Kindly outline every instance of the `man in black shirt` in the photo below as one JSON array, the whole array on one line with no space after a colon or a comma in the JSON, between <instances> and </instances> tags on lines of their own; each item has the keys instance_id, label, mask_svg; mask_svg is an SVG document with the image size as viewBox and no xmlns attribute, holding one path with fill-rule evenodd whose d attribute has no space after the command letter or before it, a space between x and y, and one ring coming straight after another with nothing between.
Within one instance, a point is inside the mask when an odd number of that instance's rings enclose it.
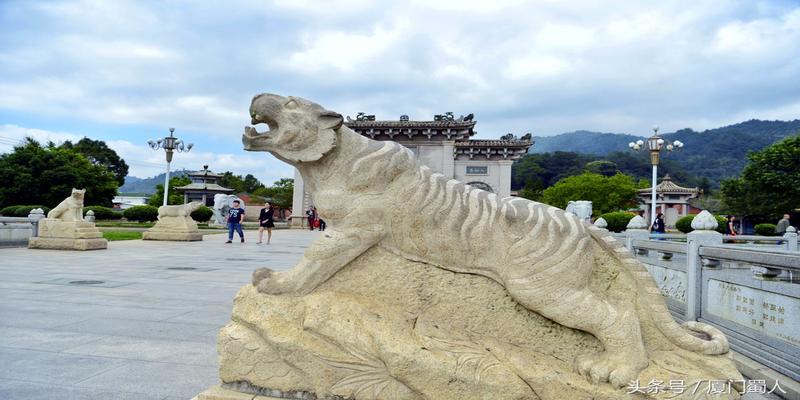
<instances>
[{"instance_id":1,"label":"man in black shirt","mask_svg":"<svg viewBox=\"0 0 800 400\"><path fill-rule=\"evenodd\" d=\"M245 210L242 208L240 208L240 201L234 199L232 208L229 209L227 217L228 229L228 241L225 243L232 243L234 231L238 233L242 243L244 243L244 236L242 227L242 223L244 219Z\"/></svg>"}]
</instances>

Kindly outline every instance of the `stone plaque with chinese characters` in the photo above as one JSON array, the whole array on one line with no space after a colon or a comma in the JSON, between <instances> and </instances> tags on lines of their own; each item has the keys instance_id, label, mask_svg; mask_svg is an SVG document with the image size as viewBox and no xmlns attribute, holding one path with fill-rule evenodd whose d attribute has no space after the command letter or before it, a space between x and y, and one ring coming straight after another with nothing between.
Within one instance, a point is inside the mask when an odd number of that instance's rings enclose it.
<instances>
[{"instance_id":1,"label":"stone plaque with chinese characters","mask_svg":"<svg viewBox=\"0 0 800 400\"><path fill-rule=\"evenodd\" d=\"M795 346L800 345L800 299L762 290L716 280L708 280L708 312L714 315L748 327L768 335L785 341Z\"/></svg>"},{"instance_id":2,"label":"stone plaque with chinese characters","mask_svg":"<svg viewBox=\"0 0 800 400\"><path fill-rule=\"evenodd\" d=\"M686 290L687 286L686 282L687 278L684 272L653 265L645 264L645 266L651 274L653 278L663 294L667 297L682 303L686 304Z\"/></svg>"}]
</instances>

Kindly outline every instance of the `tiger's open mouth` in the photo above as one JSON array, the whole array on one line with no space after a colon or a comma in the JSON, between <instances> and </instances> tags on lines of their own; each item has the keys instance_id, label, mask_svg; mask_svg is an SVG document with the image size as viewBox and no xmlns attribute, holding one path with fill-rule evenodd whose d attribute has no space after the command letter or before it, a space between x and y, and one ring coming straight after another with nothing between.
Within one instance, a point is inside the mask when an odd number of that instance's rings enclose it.
<instances>
[{"instance_id":1,"label":"tiger's open mouth","mask_svg":"<svg viewBox=\"0 0 800 400\"><path fill-rule=\"evenodd\" d=\"M277 121L269 116L257 114L252 116L251 121L252 126L245 127L246 132L245 133L251 136L262 135L268 135L270 132L277 131L278 127ZM262 126L266 125L267 130L262 132L258 132L257 126Z\"/></svg>"},{"instance_id":2,"label":"tiger's open mouth","mask_svg":"<svg viewBox=\"0 0 800 400\"><path fill-rule=\"evenodd\" d=\"M254 149L257 142L264 142L270 138L270 134L276 132L279 128L277 121L269 116L265 116L258 114L252 115L251 126L246 126L242 140L246 150ZM259 127L266 128L259 132Z\"/></svg>"}]
</instances>

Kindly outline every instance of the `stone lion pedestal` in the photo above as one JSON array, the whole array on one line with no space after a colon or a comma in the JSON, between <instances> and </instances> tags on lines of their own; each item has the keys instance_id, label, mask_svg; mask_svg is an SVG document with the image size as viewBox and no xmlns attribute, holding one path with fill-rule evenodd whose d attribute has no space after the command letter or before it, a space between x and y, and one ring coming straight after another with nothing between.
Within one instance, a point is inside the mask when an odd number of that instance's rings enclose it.
<instances>
[{"instance_id":1,"label":"stone lion pedestal","mask_svg":"<svg viewBox=\"0 0 800 400\"><path fill-rule=\"evenodd\" d=\"M109 243L103 238L101 233L92 221L84 220L83 213L83 202L85 190L72 189L71 195L61 202L48 213L46 218L39 220L38 231L38 237L30 238L28 247L32 249L84 250L106 249Z\"/></svg>"},{"instance_id":2,"label":"stone lion pedestal","mask_svg":"<svg viewBox=\"0 0 800 400\"><path fill-rule=\"evenodd\" d=\"M199 241L203 240L203 235L199 230L196 223L191 217L192 212L201 206L197 201L182 205L171 205L159 207L159 212L158 221L150 230L143 232L143 240L172 241Z\"/></svg>"},{"instance_id":3,"label":"stone lion pedestal","mask_svg":"<svg viewBox=\"0 0 800 400\"><path fill-rule=\"evenodd\" d=\"M65 221L49 218L44 218L39 221L39 236L30 238L28 247L32 249L88 250L105 249L109 246L107 240L102 237L102 233L97 229L94 223L86 221Z\"/></svg>"}]
</instances>

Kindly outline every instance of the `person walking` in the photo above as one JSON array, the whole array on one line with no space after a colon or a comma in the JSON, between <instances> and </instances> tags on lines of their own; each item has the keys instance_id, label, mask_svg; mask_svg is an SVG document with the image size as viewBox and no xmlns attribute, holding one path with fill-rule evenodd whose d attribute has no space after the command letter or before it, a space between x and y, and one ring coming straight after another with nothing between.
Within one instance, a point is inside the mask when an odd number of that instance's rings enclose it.
<instances>
[{"instance_id":1,"label":"person walking","mask_svg":"<svg viewBox=\"0 0 800 400\"><path fill-rule=\"evenodd\" d=\"M306 213L308 220L310 230L313 232L316 219L316 212L314 207L310 206Z\"/></svg>"},{"instance_id":2,"label":"person walking","mask_svg":"<svg viewBox=\"0 0 800 400\"><path fill-rule=\"evenodd\" d=\"M257 243L260 244L263 242L263 233L266 228L268 233L267 244L270 244L272 234L272 230L274 227L274 209L272 205L267 201L264 206L260 211L259 220L259 239Z\"/></svg>"},{"instance_id":3,"label":"person walking","mask_svg":"<svg viewBox=\"0 0 800 400\"><path fill-rule=\"evenodd\" d=\"M738 233L735 226L735 222L736 218L732 215L728 215L727 218L726 230L726 234L732 236L736 236L739 234Z\"/></svg>"},{"instance_id":4,"label":"person walking","mask_svg":"<svg viewBox=\"0 0 800 400\"><path fill-rule=\"evenodd\" d=\"M326 227L326 223L325 222L322 218L318 218L319 229L320 231L324 231Z\"/></svg>"},{"instance_id":5,"label":"person walking","mask_svg":"<svg viewBox=\"0 0 800 400\"><path fill-rule=\"evenodd\" d=\"M790 215L788 214L784 214L782 219L776 224L776 233L781 236L785 234L787 229L791 226L790 223Z\"/></svg>"},{"instance_id":6,"label":"person walking","mask_svg":"<svg viewBox=\"0 0 800 400\"><path fill-rule=\"evenodd\" d=\"M652 225L650 229L651 233L664 234L665 232L665 225L663 217L663 213L658 213L655 220Z\"/></svg>"},{"instance_id":7,"label":"person walking","mask_svg":"<svg viewBox=\"0 0 800 400\"><path fill-rule=\"evenodd\" d=\"M233 200L233 206L229 209L227 217L228 229L228 239L226 243L232 243L234 232L235 230L237 232L243 244L245 242L242 225L244 218L245 210L242 208L240 208L240 200Z\"/></svg>"}]
</instances>

